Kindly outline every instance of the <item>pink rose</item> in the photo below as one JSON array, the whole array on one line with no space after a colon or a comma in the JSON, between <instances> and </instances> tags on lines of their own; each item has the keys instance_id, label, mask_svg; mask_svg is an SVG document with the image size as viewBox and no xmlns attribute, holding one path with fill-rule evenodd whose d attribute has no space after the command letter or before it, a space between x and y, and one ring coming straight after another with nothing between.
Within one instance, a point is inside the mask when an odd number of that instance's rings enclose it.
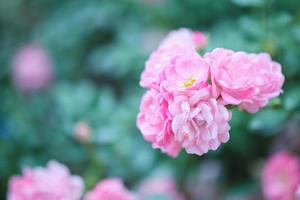
<instances>
[{"instance_id":1,"label":"pink rose","mask_svg":"<svg viewBox=\"0 0 300 200\"><path fill-rule=\"evenodd\" d=\"M168 103L157 91L153 90L148 90L145 94L142 99L140 107L140 112L137 118L137 126L140 130L144 137L147 141L151 142L154 148L160 148L164 152L171 156L176 157L179 152L181 148L178 142L174 141L174 135L171 129L171 119L168 115Z\"/></svg>"},{"instance_id":2,"label":"pink rose","mask_svg":"<svg viewBox=\"0 0 300 200\"><path fill-rule=\"evenodd\" d=\"M229 137L229 133L230 127L228 123L231 117L231 113L226 109L224 105L220 104L217 100L211 97L209 91L205 88L198 91L194 94L190 96L186 94L177 96L175 97L173 102L169 106L169 110L172 116L174 117L172 123L172 129L174 133L175 140L181 143L182 147L185 148L188 153L194 154L201 155L208 152L208 150L216 150L220 144L228 141Z\"/></svg>"},{"instance_id":3,"label":"pink rose","mask_svg":"<svg viewBox=\"0 0 300 200\"><path fill-rule=\"evenodd\" d=\"M183 54L179 55L176 59L174 59L172 63L165 68L163 73L161 77L161 92L164 93L174 95L179 92L198 90L208 85L209 65L196 53L192 53L187 54Z\"/></svg>"},{"instance_id":4,"label":"pink rose","mask_svg":"<svg viewBox=\"0 0 300 200\"><path fill-rule=\"evenodd\" d=\"M163 199L178 200L184 200L184 199L182 195L177 189L175 181L170 177L157 177L145 180L140 184L139 189L139 196L144 200L148 200L155 199L155 197L159 197Z\"/></svg>"},{"instance_id":5,"label":"pink rose","mask_svg":"<svg viewBox=\"0 0 300 200\"><path fill-rule=\"evenodd\" d=\"M86 200L137 200L136 196L127 190L124 186L122 182L122 181L117 178L109 178L111 179L107 179L103 180L96 185L94 189L86 194L84 198Z\"/></svg>"},{"instance_id":6,"label":"pink rose","mask_svg":"<svg viewBox=\"0 0 300 200\"><path fill-rule=\"evenodd\" d=\"M266 105L270 98L274 98L280 94L284 79L284 78L281 72L281 68L279 64L275 62L273 62L268 54L248 54L244 52L234 52L230 50L218 48L210 53L205 54L204 58L211 65L211 80L213 88L213 94L216 99L220 95L225 103L228 104L238 105L242 108L249 112L256 112L260 108Z\"/></svg>"},{"instance_id":7,"label":"pink rose","mask_svg":"<svg viewBox=\"0 0 300 200\"><path fill-rule=\"evenodd\" d=\"M161 81L162 81L160 76L163 70L167 67L177 65L173 68L178 68L178 65L185 65L183 67L189 66L189 68L185 71L196 69L196 66L194 67L191 66L193 63L199 67L203 67L203 69L198 69L195 76L199 75L199 72L202 70L203 75L207 75L208 66L202 62L203 61L196 51L196 48L202 48L206 45L207 41L206 37L203 33L199 32L193 32L187 29L183 28L178 30L170 32L162 42L158 49L153 52L149 58L146 63L145 69L142 74L140 84L142 87L159 89ZM195 81L195 77L186 77L189 81L188 85ZM191 59L190 63L187 62Z\"/></svg>"},{"instance_id":8,"label":"pink rose","mask_svg":"<svg viewBox=\"0 0 300 200\"><path fill-rule=\"evenodd\" d=\"M245 101L239 106L242 108L250 112L256 112L261 107L265 107L268 103L269 99L279 96L282 91L282 87L284 82L284 77L281 71L281 66L279 63L272 61L270 55L265 53L258 54L248 54L254 66L256 66L259 76L260 80L256 82L256 87L260 89L258 93L253 99L249 101Z\"/></svg>"},{"instance_id":9,"label":"pink rose","mask_svg":"<svg viewBox=\"0 0 300 200\"><path fill-rule=\"evenodd\" d=\"M67 168L63 165L55 161L50 161L47 166L47 168L38 167L32 168L27 167L23 169L23 176L15 176L10 178L9 183L8 194L7 196L8 200L59 200L79 200L83 191L84 185L82 179L78 176L72 176Z\"/></svg>"},{"instance_id":10,"label":"pink rose","mask_svg":"<svg viewBox=\"0 0 300 200\"><path fill-rule=\"evenodd\" d=\"M262 176L262 187L265 198L269 200L289 200L293 199L297 188L300 182L300 169L299 160L293 155L285 151L281 151L271 156L266 163L263 169Z\"/></svg>"},{"instance_id":11,"label":"pink rose","mask_svg":"<svg viewBox=\"0 0 300 200\"><path fill-rule=\"evenodd\" d=\"M12 64L13 79L16 86L19 89L23 92L31 91L35 90L42 89L48 86L53 76L53 69L51 61L47 53L40 45L36 44L29 44L19 49L13 59Z\"/></svg>"},{"instance_id":12,"label":"pink rose","mask_svg":"<svg viewBox=\"0 0 300 200\"><path fill-rule=\"evenodd\" d=\"M189 53L190 52L186 50L175 45L176 46L172 46L172 48L163 48L156 50L151 54L150 58L146 61L145 70L142 72L140 84L142 87L149 88L153 88L159 90L160 85L161 81L160 76L162 72L165 68L173 63L176 58L180 55Z\"/></svg>"}]
</instances>

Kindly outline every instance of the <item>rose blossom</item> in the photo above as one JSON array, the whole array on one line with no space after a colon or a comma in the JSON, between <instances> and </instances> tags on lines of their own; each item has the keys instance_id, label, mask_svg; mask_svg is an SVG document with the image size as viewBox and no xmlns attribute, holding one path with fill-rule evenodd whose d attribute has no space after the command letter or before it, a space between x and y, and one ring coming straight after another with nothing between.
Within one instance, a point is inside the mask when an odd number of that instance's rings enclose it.
<instances>
[{"instance_id":1,"label":"rose blossom","mask_svg":"<svg viewBox=\"0 0 300 200\"><path fill-rule=\"evenodd\" d=\"M156 50L151 54L149 59L146 62L145 66L145 70L142 72L140 84L142 87L159 89L161 81L160 76L160 75L165 68L173 63L176 58L181 55L185 55L191 53L195 53L184 49L176 45L175 45L171 47L173 48L163 48Z\"/></svg>"},{"instance_id":2,"label":"rose blossom","mask_svg":"<svg viewBox=\"0 0 300 200\"><path fill-rule=\"evenodd\" d=\"M139 196L144 200L148 200L155 199L155 197L159 198L177 200L184 200L183 196L180 193L177 189L175 181L171 177L165 176L166 177L162 176L160 177L156 177L149 179L147 179L142 182L139 187Z\"/></svg>"},{"instance_id":3,"label":"rose blossom","mask_svg":"<svg viewBox=\"0 0 300 200\"><path fill-rule=\"evenodd\" d=\"M270 99L279 96L279 95L282 91L282 87L284 82L284 77L281 71L281 66L279 63L272 61L270 55L266 53L262 53L258 54L249 54L249 56L256 67L258 71L259 75L260 81L257 81L256 85L259 89L259 93L251 100L253 101L244 101L241 105L240 107L251 112L256 112L259 108L267 105L269 100Z\"/></svg>"},{"instance_id":4,"label":"rose blossom","mask_svg":"<svg viewBox=\"0 0 300 200\"><path fill-rule=\"evenodd\" d=\"M91 138L91 129L88 123L81 121L77 122L74 126L73 130L73 134L75 138L82 142L89 142Z\"/></svg>"},{"instance_id":5,"label":"rose blossom","mask_svg":"<svg viewBox=\"0 0 300 200\"><path fill-rule=\"evenodd\" d=\"M79 200L83 191L84 185L82 179L78 176L72 176L67 168L63 165L55 161L50 161L46 168L39 167L33 168L25 167L23 170L23 176L14 176L10 178L9 183L8 195L7 196L8 200L67 200Z\"/></svg>"},{"instance_id":6,"label":"rose blossom","mask_svg":"<svg viewBox=\"0 0 300 200\"><path fill-rule=\"evenodd\" d=\"M220 144L228 141L230 127L228 123L231 117L231 113L227 110L225 106L220 103L215 99L211 97L210 93L207 88L198 91L191 95L184 94L176 96L173 101L169 106L169 110L172 116L174 117L172 121L172 129L174 133L175 140L179 142L182 146L189 153L200 155L208 152L208 150L216 150Z\"/></svg>"},{"instance_id":7,"label":"rose blossom","mask_svg":"<svg viewBox=\"0 0 300 200\"><path fill-rule=\"evenodd\" d=\"M28 44L17 51L17 52L13 59L12 64L13 79L15 84L17 88L24 92L42 89L48 86L53 76L53 69L51 61L46 51L38 44Z\"/></svg>"},{"instance_id":8,"label":"rose blossom","mask_svg":"<svg viewBox=\"0 0 300 200\"><path fill-rule=\"evenodd\" d=\"M263 192L267 200L289 200L293 199L297 188L300 182L300 169L299 160L293 155L285 151L280 151L270 157L266 163L263 169L262 176L262 186Z\"/></svg>"},{"instance_id":9,"label":"rose blossom","mask_svg":"<svg viewBox=\"0 0 300 200\"><path fill-rule=\"evenodd\" d=\"M196 53L191 53L187 54L182 54L177 57L171 64L166 67L161 77L162 81L161 82L161 92L164 93L174 95L179 92L188 91L198 90L208 85L209 67L207 63Z\"/></svg>"},{"instance_id":10,"label":"rose blossom","mask_svg":"<svg viewBox=\"0 0 300 200\"><path fill-rule=\"evenodd\" d=\"M107 179L103 180L96 185L94 189L86 194L84 199L87 200L137 200L136 196L127 190L124 186L122 182L122 181L117 178L109 178L111 179Z\"/></svg>"},{"instance_id":11,"label":"rose blossom","mask_svg":"<svg viewBox=\"0 0 300 200\"><path fill-rule=\"evenodd\" d=\"M137 118L137 126L140 130L144 137L147 141L151 142L154 148L160 148L164 152L171 156L176 157L179 152L181 148L179 143L174 140L174 135L171 129L171 119L168 115L168 103L157 91L153 90L148 90L145 94L142 99L140 107L140 112Z\"/></svg>"},{"instance_id":12,"label":"rose blossom","mask_svg":"<svg viewBox=\"0 0 300 200\"><path fill-rule=\"evenodd\" d=\"M160 76L161 72L168 66L176 66L173 68L185 67L187 67L186 71L191 70L191 72L196 72L195 77L191 75L187 77L182 77L186 79L187 83L192 84L199 75L200 71L202 73L201 78L198 82L202 81L206 78L208 67L197 53L196 48L201 48L205 46L207 42L207 38L203 33L199 32L193 32L187 29L182 28L176 31L171 32L163 41L157 50L154 51L146 62L145 69L142 74L140 84L143 87L150 88L154 88L158 89L162 80Z\"/></svg>"},{"instance_id":13,"label":"rose blossom","mask_svg":"<svg viewBox=\"0 0 300 200\"><path fill-rule=\"evenodd\" d=\"M280 94L284 79L284 77L281 72L281 65L271 60L270 56L266 53L256 54L248 54L244 52L234 52L230 50L218 48L209 53L205 54L204 58L211 65L211 79L214 97L216 98L220 95L226 104L238 105L243 109L249 112L256 112L260 108L266 106L270 98L274 98Z\"/></svg>"}]
</instances>

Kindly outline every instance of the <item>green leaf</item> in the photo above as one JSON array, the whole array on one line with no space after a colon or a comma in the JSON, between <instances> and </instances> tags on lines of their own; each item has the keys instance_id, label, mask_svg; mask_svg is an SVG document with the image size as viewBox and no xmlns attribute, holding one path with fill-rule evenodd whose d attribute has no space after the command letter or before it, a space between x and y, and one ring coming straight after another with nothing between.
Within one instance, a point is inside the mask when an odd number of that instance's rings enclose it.
<instances>
[{"instance_id":1,"label":"green leaf","mask_svg":"<svg viewBox=\"0 0 300 200\"><path fill-rule=\"evenodd\" d=\"M296 25L292 30L292 34L293 32L294 37L297 41L298 42L300 43L300 24Z\"/></svg>"},{"instance_id":2,"label":"green leaf","mask_svg":"<svg viewBox=\"0 0 300 200\"><path fill-rule=\"evenodd\" d=\"M257 131L261 131L267 133L272 134L276 133L276 129L282 124L287 117L287 113L282 110L278 110L267 109L263 110L262 110L255 114L251 121L250 120L249 126L250 130Z\"/></svg>"},{"instance_id":3,"label":"green leaf","mask_svg":"<svg viewBox=\"0 0 300 200\"><path fill-rule=\"evenodd\" d=\"M286 110L291 111L296 109L299 108L300 104L300 87L295 87L291 89L287 91L286 90L283 100L283 104Z\"/></svg>"}]
</instances>

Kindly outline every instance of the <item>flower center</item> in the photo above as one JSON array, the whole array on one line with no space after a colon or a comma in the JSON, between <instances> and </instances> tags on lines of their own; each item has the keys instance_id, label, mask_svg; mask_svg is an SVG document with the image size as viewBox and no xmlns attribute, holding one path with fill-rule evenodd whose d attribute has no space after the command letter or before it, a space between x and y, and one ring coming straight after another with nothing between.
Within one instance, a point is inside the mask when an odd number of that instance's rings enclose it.
<instances>
[{"instance_id":1,"label":"flower center","mask_svg":"<svg viewBox=\"0 0 300 200\"><path fill-rule=\"evenodd\" d=\"M196 82L196 78L193 76L190 77L190 78L183 82L183 86L186 88L191 86Z\"/></svg>"}]
</instances>

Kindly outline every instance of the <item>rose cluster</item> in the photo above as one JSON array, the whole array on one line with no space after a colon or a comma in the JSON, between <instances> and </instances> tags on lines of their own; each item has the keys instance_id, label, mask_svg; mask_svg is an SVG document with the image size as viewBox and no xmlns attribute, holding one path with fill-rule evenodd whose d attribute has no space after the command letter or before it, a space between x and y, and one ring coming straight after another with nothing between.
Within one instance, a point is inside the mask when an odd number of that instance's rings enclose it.
<instances>
[{"instance_id":1,"label":"rose cluster","mask_svg":"<svg viewBox=\"0 0 300 200\"><path fill-rule=\"evenodd\" d=\"M140 183L138 191L134 192L127 189L121 179L115 177L104 179L97 183L95 187L90 191L89 191L84 194L84 182L80 176L72 175L66 166L55 161L49 161L47 167L34 167L36 168L24 167L22 176L12 176L9 181L8 187L7 198L9 200L81 200L79 199L88 200L140 200L153 199L153 195L157 195L176 200L183 200L185 199L177 189L175 182L171 177L158 177L151 179L146 179Z\"/></svg>"},{"instance_id":2,"label":"rose cluster","mask_svg":"<svg viewBox=\"0 0 300 200\"><path fill-rule=\"evenodd\" d=\"M45 199L50 200L79 200L83 192L84 188L84 184L82 179L78 176L71 176L69 169L65 166L55 161L50 161L46 168L42 167L34 167L36 168L24 167L22 176L14 176L10 178L8 187L7 200L40 200Z\"/></svg>"},{"instance_id":3,"label":"rose cluster","mask_svg":"<svg viewBox=\"0 0 300 200\"><path fill-rule=\"evenodd\" d=\"M68 168L65 166L55 161L50 161L46 167L41 167L31 168L27 167L23 169L23 176L14 176L10 178L7 197L8 200L80 200L84 190L84 182L80 176L72 176ZM119 199L126 200L137 200L136 195L127 190L120 179L116 178L109 178L101 181L90 191L85 194L83 199L86 200L106 199L119 200Z\"/></svg>"},{"instance_id":4,"label":"rose cluster","mask_svg":"<svg viewBox=\"0 0 300 200\"><path fill-rule=\"evenodd\" d=\"M253 113L267 105L270 99L276 97L281 93L284 80L280 64L273 61L268 53L251 54L243 52L236 52L222 48L218 48L201 56L198 52L207 44L207 37L202 33L184 29L180 29L170 33L162 42L160 46L152 53L146 64L141 76L140 86L148 89L141 101L140 110L137 119L137 125L146 140L152 143L154 148L159 148L170 156L176 157L183 147L188 153L201 155L211 150L216 150L221 144L228 141L229 136L231 113L227 107L237 106L241 109Z\"/></svg>"}]
</instances>

